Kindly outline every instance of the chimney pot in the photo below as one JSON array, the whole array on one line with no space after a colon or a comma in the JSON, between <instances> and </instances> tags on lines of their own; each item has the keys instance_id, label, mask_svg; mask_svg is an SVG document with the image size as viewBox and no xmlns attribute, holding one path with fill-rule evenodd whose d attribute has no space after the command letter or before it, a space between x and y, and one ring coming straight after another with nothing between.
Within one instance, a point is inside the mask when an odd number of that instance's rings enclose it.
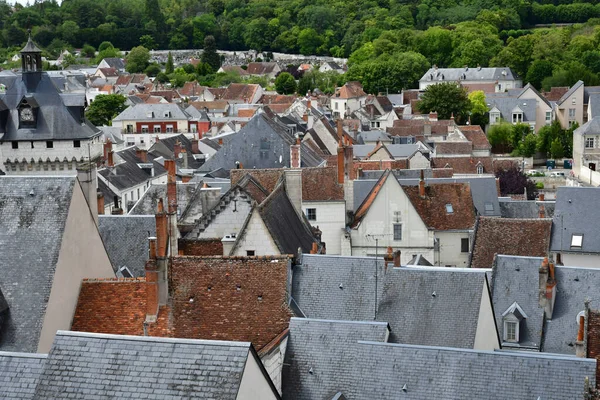
<instances>
[{"instance_id":1,"label":"chimney pot","mask_svg":"<svg viewBox=\"0 0 600 400\"><path fill-rule=\"evenodd\" d=\"M542 203L539 207L539 218L544 218L546 217L545 212L545 208L543 204Z\"/></svg>"},{"instance_id":2,"label":"chimney pot","mask_svg":"<svg viewBox=\"0 0 600 400\"><path fill-rule=\"evenodd\" d=\"M158 203L158 210L155 216L156 226L156 232L157 236L156 245L157 249L156 251L156 255L158 258L162 258L166 257L167 242L168 238L167 221L167 217L164 211L164 207L162 197Z\"/></svg>"},{"instance_id":3,"label":"chimney pot","mask_svg":"<svg viewBox=\"0 0 600 400\"><path fill-rule=\"evenodd\" d=\"M419 194L421 198L425 197L425 187L424 174L424 170L422 170L420 171L419 190Z\"/></svg>"},{"instance_id":4,"label":"chimney pot","mask_svg":"<svg viewBox=\"0 0 600 400\"><path fill-rule=\"evenodd\" d=\"M97 207L98 215L103 215L104 213L105 208L104 197L102 193L98 192L97 193Z\"/></svg>"},{"instance_id":5,"label":"chimney pot","mask_svg":"<svg viewBox=\"0 0 600 400\"><path fill-rule=\"evenodd\" d=\"M545 201L545 195L544 193L540 193L539 196L539 201Z\"/></svg>"},{"instance_id":6,"label":"chimney pot","mask_svg":"<svg viewBox=\"0 0 600 400\"><path fill-rule=\"evenodd\" d=\"M136 155L143 163L147 162L147 151L143 149L136 149Z\"/></svg>"},{"instance_id":7,"label":"chimney pot","mask_svg":"<svg viewBox=\"0 0 600 400\"><path fill-rule=\"evenodd\" d=\"M578 332L577 341L582 342L583 342L584 338L584 330L585 322L585 318L583 315L579 317L579 327Z\"/></svg>"},{"instance_id":8,"label":"chimney pot","mask_svg":"<svg viewBox=\"0 0 600 400\"><path fill-rule=\"evenodd\" d=\"M113 152L111 149L109 152L108 150L107 165L109 167L114 167L114 157Z\"/></svg>"},{"instance_id":9,"label":"chimney pot","mask_svg":"<svg viewBox=\"0 0 600 400\"><path fill-rule=\"evenodd\" d=\"M157 238L155 237L150 237L149 240L149 259L156 259L157 253Z\"/></svg>"},{"instance_id":10,"label":"chimney pot","mask_svg":"<svg viewBox=\"0 0 600 400\"><path fill-rule=\"evenodd\" d=\"M401 252L402 251L398 250L394 253L394 267L400 267L401 265Z\"/></svg>"},{"instance_id":11,"label":"chimney pot","mask_svg":"<svg viewBox=\"0 0 600 400\"><path fill-rule=\"evenodd\" d=\"M178 159L180 153L182 149L181 143L178 139L174 145L174 156L175 160Z\"/></svg>"}]
</instances>

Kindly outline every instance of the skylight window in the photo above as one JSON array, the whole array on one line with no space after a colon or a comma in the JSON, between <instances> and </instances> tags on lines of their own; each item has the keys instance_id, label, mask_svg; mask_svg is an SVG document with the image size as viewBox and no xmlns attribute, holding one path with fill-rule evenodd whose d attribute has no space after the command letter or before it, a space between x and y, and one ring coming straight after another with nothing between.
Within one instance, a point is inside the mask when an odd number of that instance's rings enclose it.
<instances>
[{"instance_id":1,"label":"skylight window","mask_svg":"<svg viewBox=\"0 0 600 400\"><path fill-rule=\"evenodd\" d=\"M485 211L489 212L493 212L494 211L494 207L492 203L486 202L485 205Z\"/></svg>"},{"instance_id":2,"label":"skylight window","mask_svg":"<svg viewBox=\"0 0 600 400\"><path fill-rule=\"evenodd\" d=\"M452 204L446 204L446 211L448 214L452 214L453 212L453 208Z\"/></svg>"},{"instance_id":3,"label":"skylight window","mask_svg":"<svg viewBox=\"0 0 600 400\"><path fill-rule=\"evenodd\" d=\"M572 236L571 243L571 247L574 248L580 248L582 247L583 235L581 234L573 234Z\"/></svg>"}]
</instances>

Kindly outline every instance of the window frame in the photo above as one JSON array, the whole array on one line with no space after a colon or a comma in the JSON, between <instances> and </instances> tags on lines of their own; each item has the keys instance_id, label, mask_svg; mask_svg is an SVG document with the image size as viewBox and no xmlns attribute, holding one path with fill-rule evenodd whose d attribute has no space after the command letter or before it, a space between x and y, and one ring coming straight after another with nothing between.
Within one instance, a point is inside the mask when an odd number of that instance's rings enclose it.
<instances>
[{"instance_id":1,"label":"window frame","mask_svg":"<svg viewBox=\"0 0 600 400\"><path fill-rule=\"evenodd\" d=\"M446 212L448 214L453 214L454 212L453 207L451 203L447 203L445 206Z\"/></svg>"},{"instance_id":2,"label":"window frame","mask_svg":"<svg viewBox=\"0 0 600 400\"><path fill-rule=\"evenodd\" d=\"M570 247L573 248L580 249L582 248L583 240L584 235L582 234L577 233L573 233L571 237L571 242Z\"/></svg>"},{"instance_id":3,"label":"window frame","mask_svg":"<svg viewBox=\"0 0 600 400\"><path fill-rule=\"evenodd\" d=\"M17 141L13 141L11 147L12 145L12 149L17 149L19 148L18 143Z\"/></svg>"},{"instance_id":4,"label":"window frame","mask_svg":"<svg viewBox=\"0 0 600 400\"><path fill-rule=\"evenodd\" d=\"M468 253L470 249L470 241L468 237L466 238L461 238L461 253ZM465 244L466 242L466 246L465 248ZM465 249L466 247L466 251Z\"/></svg>"},{"instance_id":5,"label":"window frame","mask_svg":"<svg viewBox=\"0 0 600 400\"><path fill-rule=\"evenodd\" d=\"M306 216L309 221L316 221L317 219L317 209L315 208L307 208L306 211Z\"/></svg>"},{"instance_id":6,"label":"window frame","mask_svg":"<svg viewBox=\"0 0 600 400\"><path fill-rule=\"evenodd\" d=\"M516 113L512 113L512 123L514 124L518 123L522 123L523 121L523 113L515 112Z\"/></svg>"},{"instance_id":7,"label":"window frame","mask_svg":"<svg viewBox=\"0 0 600 400\"><path fill-rule=\"evenodd\" d=\"M48 149L52 149L54 148L54 144L53 141L46 141L46 148Z\"/></svg>"},{"instance_id":8,"label":"window frame","mask_svg":"<svg viewBox=\"0 0 600 400\"><path fill-rule=\"evenodd\" d=\"M81 148L81 141L79 140L74 140L73 143L74 148Z\"/></svg>"},{"instance_id":9,"label":"window frame","mask_svg":"<svg viewBox=\"0 0 600 400\"><path fill-rule=\"evenodd\" d=\"M584 145L586 149L593 148L595 147L595 137L591 136L587 137L585 137L585 140ZM592 145L587 145L590 144Z\"/></svg>"},{"instance_id":10,"label":"window frame","mask_svg":"<svg viewBox=\"0 0 600 400\"><path fill-rule=\"evenodd\" d=\"M393 237L394 241L402 241L403 232L402 231L402 223L394 223L393 226Z\"/></svg>"},{"instance_id":11,"label":"window frame","mask_svg":"<svg viewBox=\"0 0 600 400\"><path fill-rule=\"evenodd\" d=\"M513 316L512 318L505 318L503 322L504 327L503 332L503 341L511 343L519 343L519 323L518 318L515 322L516 317ZM510 331L509 326L514 327L514 331L510 333L512 333L509 338L509 330Z\"/></svg>"},{"instance_id":12,"label":"window frame","mask_svg":"<svg viewBox=\"0 0 600 400\"><path fill-rule=\"evenodd\" d=\"M571 119L575 119L576 117L576 109L574 108L569 108L568 111L568 118Z\"/></svg>"}]
</instances>

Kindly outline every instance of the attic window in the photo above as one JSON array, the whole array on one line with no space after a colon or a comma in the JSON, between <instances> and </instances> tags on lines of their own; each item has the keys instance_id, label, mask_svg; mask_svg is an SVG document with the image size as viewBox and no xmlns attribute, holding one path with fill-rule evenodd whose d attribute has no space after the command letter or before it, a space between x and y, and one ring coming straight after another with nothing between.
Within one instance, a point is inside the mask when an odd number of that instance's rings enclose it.
<instances>
[{"instance_id":1,"label":"attic window","mask_svg":"<svg viewBox=\"0 0 600 400\"><path fill-rule=\"evenodd\" d=\"M572 234L571 245L572 248L580 248L582 247L583 235L584 234Z\"/></svg>"},{"instance_id":2,"label":"attic window","mask_svg":"<svg viewBox=\"0 0 600 400\"><path fill-rule=\"evenodd\" d=\"M154 112L148 112L147 115L148 118L154 118Z\"/></svg>"},{"instance_id":3,"label":"attic window","mask_svg":"<svg viewBox=\"0 0 600 400\"><path fill-rule=\"evenodd\" d=\"M446 204L446 211L448 214L452 214L453 212L453 208L452 204Z\"/></svg>"},{"instance_id":4,"label":"attic window","mask_svg":"<svg viewBox=\"0 0 600 400\"><path fill-rule=\"evenodd\" d=\"M527 316L518 303L514 302L502 315L503 319L503 342L518 343L520 339L519 337L520 333L520 324L523 319L527 319Z\"/></svg>"}]
</instances>

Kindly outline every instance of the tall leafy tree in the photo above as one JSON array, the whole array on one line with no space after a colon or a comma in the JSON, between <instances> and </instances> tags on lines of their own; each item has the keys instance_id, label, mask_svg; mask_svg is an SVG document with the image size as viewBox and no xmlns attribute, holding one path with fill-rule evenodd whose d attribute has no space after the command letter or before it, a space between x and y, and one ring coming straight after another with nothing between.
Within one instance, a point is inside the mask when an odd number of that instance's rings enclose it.
<instances>
[{"instance_id":1,"label":"tall leafy tree","mask_svg":"<svg viewBox=\"0 0 600 400\"><path fill-rule=\"evenodd\" d=\"M467 89L454 83L448 82L428 86L425 90L421 99L418 104L419 111L423 113L437 112L440 119L448 119L453 115L456 120L460 123L465 123L468 119L468 114L471 109L471 102L468 97Z\"/></svg>"},{"instance_id":2,"label":"tall leafy tree","mask_svg":"<svg viewBox=\"0 0 600 400\"><path fill-rule=\"evenodd\" d=\"M201 62L207 64L211 67L213 71L217 71L220 67L221 63L220 57L217 51L215 38L211 35L205 37L204 42L204 48L201 57Z\"/></svg>"},{"instance_id":3,"label":"tall leafy tree","mask_svg":"<svg viewBox=\"0 0 600 400\"><path fill-rule=\"evenodd\" d=\"M165 67L165 74L170 74L174 72L174 64L173 57L171 52L169 52L168 55L167 61Z\"/></svg>"},{"instance_id":4,"label":"tall leafy tree","mask_svg":"<svg viewBox=\"0 0 600 400\"><path fill-rule=\"evenodd\" d=\"M294 78L290 73L286 72L281 72L277 77L274 84L276 89L277 93L282 94L294 94L297 88L296 82Z\"/></svg>"},{"instance_id":5,"label":"tall leafy tree","mask_svg":"<svg viewBox=\"0 0 600 400\"><path fill-rule=\"evenodd\" d=\"M142 72L148 67L150 58L150 54L147 48L141 46L137 46L132 49L129 53L126 58L127 61L126 66L127 71L131 73L135 73Z\"/></svg>"},{"instance_id":6,"label":"tall leafy tree","mask_svg":"<svg viewBox=\"0 0 600 400\"><path fill-rule=\"evenodd\" d=\"M110 94L108 95L98 95L88 108L86 115L87 119L93 124L97 126L111 125L113 119L128 107L125 104L126 99L124 96L116 94Z\"/></svg>"}]
</instances>

